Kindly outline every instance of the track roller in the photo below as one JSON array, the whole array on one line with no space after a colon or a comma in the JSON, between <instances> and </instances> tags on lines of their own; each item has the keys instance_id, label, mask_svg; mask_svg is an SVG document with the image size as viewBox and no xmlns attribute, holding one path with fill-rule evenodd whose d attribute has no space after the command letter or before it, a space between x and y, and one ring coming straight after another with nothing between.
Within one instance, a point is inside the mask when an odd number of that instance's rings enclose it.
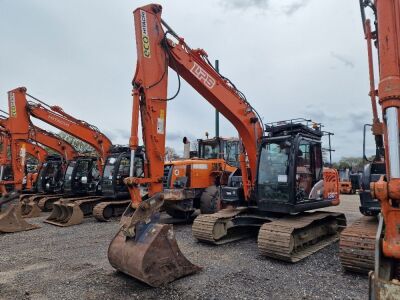
<instances>
[{"instance_id":1,"label":"track roller","mask_svg":"<svg viewBox=\"0 0 400 300\"><path fill-rule=\"evenodd\" d=\"M264 224L260 229L258 237L258 247L262 255L290 262L297 262L325 247L331 244L339 239L339 233L346 227L346 219L344 214L327 212L314 212L312 213L304 213L299 215L282 218Z\"/></svg>"}]
</instances>

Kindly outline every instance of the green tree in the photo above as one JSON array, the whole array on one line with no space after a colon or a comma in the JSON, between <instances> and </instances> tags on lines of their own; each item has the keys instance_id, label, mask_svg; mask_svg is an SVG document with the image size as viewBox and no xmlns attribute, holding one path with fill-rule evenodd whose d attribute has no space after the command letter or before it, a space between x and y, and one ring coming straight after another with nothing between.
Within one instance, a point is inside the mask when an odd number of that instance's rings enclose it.
<instances>
[{"instance_id":1,"label":"green tree","mask_svg":"<svg viewBox=\"0 0 400 300\"><path fill-rule=\"evenodd\" d=\"M166 161L170 161L174 160L179 159L179 156L174 148L166 146L165 149L165 159Z\"/></svg>"},{"instance_id":2,"label":"green tree","mask_svg":"<svg viewBox=\"0 0 400 300\"><path fill-rule=\"evenodd\" d=\"M347 168L354 172L361 171L363 170L363 167L365 163L362 157L343 157L339 160L340 161L333 164L333 167L339 170L343 169L347 169Z\"/></svg>"},{"instance_id":3,"label":"green tree","mask_svg":"<svg viewBox=\"0 0 400 300\"><path fill-rule=\"evenodd\" d=\"M95 151L95 149L88 144L79 139L76 138L64 132L59 132L58 135L60 137L69 143L80 153L96 152Z\"/></svg>"}]
</instances>

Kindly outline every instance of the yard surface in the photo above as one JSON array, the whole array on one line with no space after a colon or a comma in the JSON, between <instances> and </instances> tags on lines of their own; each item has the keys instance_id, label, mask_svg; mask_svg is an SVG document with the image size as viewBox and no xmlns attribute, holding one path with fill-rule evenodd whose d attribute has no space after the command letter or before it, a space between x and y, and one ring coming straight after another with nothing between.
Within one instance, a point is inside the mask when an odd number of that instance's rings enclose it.
<instances>
[{"instance_id":1,"label":"yard surface","mask_svg":"<svg viewBox=\"0 0 400 300\"><path fill-rule=\"evenodd\" d=\"M161 288L152 288L134 279L116 271L110 265L107 258L107 247L118 229L118 222L100 223L93 218L88 218L80 225L64 228L57 227L42 222L46 215L28 221L40 225L41 229L17 233L0 235L0 299L166 299L367 299L368 277L343 272L338 255L339 247L338 242L295 264L287 263L259 256L256 239L249 239L220 246L207 245L196 242L191 234L191 225L175 225L174 229L181 251L194 263L203 267L202 271L194 275L183 278ZM345 212L349 224L361 216L358 210L358 196L342 196L342 205L327 210Z\"/></svg>"}]
</instances>

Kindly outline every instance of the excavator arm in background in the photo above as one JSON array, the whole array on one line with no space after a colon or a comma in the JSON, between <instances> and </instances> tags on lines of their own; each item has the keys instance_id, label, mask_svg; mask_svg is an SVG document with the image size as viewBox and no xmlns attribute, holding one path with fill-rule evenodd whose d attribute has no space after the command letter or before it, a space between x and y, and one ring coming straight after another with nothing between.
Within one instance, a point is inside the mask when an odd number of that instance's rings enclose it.
<instances>
[{"instance_id":1,"label":"excavator arm in background","mask_svg":"<svg viewBox=\"0 0 400 300\"><path fill-rule=\"evenodd\" d=\"M55 134L48 131L42 129L34 125L30 130L29 134L29 138L45 146L50 148L54 151L61 155L65 161L70 160L79 155L79 154L72 145L61 138Z\"/></svg>"},{"instance_id":2,"label":"excavator arm in background","mask_svg":"<svg viewBox=\"0 0 400 300\"><path fill-rule=\"evenodd\" d=\"M136 9L134 13L137 52L138 56L136 70L133 81L133 103L130 145L133 156L139 145L138 132L140 114L147 167L144 178L133 177L133 171L125 181L128 186L132 200L132 207L137 208L133 215L124 214L122 228L110 244L108 254L111 265L117 269L153 286L157 286L198 271L198 267L189 262L181 253L174 237L172 226L157 224L160 208L163 202L163 184L166 129L167 104L169 100L167 94L168 67L172 68L232 123L239 133L243 146L243 151L240 157L244 192L247 200L255 179L257 160L257 148L264 130L259 116L243 95L229 80L218 73L208 61L206 52L202 50L192 50L161 18L161 5L152 4ZM149 192L147 201L142 201L139 188L140 184L147 184ZM172 36L177 42L169 39L168 35ZM247 173L247 159L249 167L249 173ZM160 257L167 258L160 261Z\"/></svg>"},{"instance_id":3,"label":"excavator arm in background","mask_svg":"<svg viewBox=\"0 0 400 300\"><path fill-rule=\"evenodd\" d=\"M40 128L32 124L29 128L29 133L25 134L26 140L31 140L43 145L49 148L57 153L66 161L70 160L79 154L72 145L55 134ZM7 118L0 118L0 126L9 132L8 130L9 126Z\"/></svg>"},{"instance_id":4,"label":"excavator arm in background","mask_svg":"<svg viewBox=\"0 0 400 300\"><path fill-rule=\"evenodd\" d=\"M29 95L24 87L20 87L8 92L9 108L9 123L10 133L18 139L20 136L25 137L29 132L30 120L30 116L34 117L63 131L88 144L94 148L100 157L99 169L102 173L102 169L107 156L112 146L111 141L94 126L73 117L66 113L59 106L49 106L37 99ZM27 100L27 96L28 96L37 102Z\"/></svg>"}]
</instances>

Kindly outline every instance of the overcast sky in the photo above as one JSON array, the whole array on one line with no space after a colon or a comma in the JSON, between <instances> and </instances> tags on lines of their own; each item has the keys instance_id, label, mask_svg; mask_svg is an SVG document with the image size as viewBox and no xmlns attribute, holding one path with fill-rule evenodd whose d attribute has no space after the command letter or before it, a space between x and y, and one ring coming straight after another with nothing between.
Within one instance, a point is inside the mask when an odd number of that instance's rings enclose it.
<instances>
[{"instance_id":1,"label":"overcast sky","mask_svg":"<svg viewBox=\"0 0 400 300\"><path fill-rule=\"evenodd\" d=\"M193 48L204 48L212 61L219 58L221 73L230 78L259 112L265 122L302 117L325 123L325 129L335 133L333 140L335 161L344 156L362 156L362 126L372 120L368 91L367 55L359 13L358 0L184 0L157 1L163 6L163 19ZM0 83L1 107L7 110L7 91L19 86L26 86L29 93L51 104L62 106L66 112L97 126L115 143L127 144L130 136L131 98L131 84L136 62L136 54L132 10L150 2L129 0L107 1L70 0L66 1L42 0L0 0ZM178 97L169 103L167 125L167 144L182 151L182 137L203 138L206 131L214 136L214 109L185 82ZM226 120L222 120L220 133L224 136L237 136L236 131ZM173 95L177 87L176 75L170 71L169 95Z\"/></svg>"}]
</instances>

